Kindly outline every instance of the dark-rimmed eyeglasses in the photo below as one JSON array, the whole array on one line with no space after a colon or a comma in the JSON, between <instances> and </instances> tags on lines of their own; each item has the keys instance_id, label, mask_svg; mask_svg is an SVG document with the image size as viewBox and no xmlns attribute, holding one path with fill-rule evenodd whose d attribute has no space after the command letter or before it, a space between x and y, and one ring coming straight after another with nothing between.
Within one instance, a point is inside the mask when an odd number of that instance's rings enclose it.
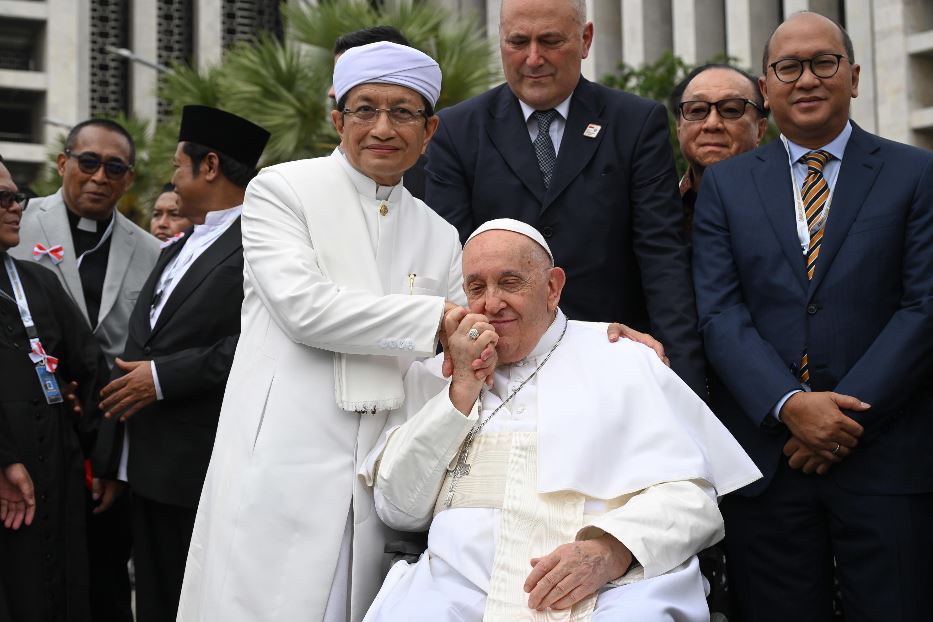
<instances>
[{"instance_id":1,"label":"dark-rimmed eyeglasses","mask_svg":"<svg viewBox=\"0 0 933 622\"><path fill-rule=\"evenodd\" d=\"M362 105L354 109L344 108L342 111L344 115L350 115L352 119L362 124L368 124L375 123L380 113L385 112L392 124L399 125L411 124L419 121L425 118L424 109L413 110L403 107L378 108L367 105Z\"/></svg>"},{"instance_id":2,"label":"dark-rimmed eyeglasses","mask_svg":"<svg viewBox=\"0 0 933 622\"><path fill-rule=\"evenodd\" d=\"M106 160L102 160L98 154L91 152L74 153L69 149L64 150L65 155L76 160L80 171L85 174L90 175L94 174L103 166L106 175L110 180L117 181L122 180L129 171L133 170L133 166L124 162L117 158L113 158Z\"/></svg>"},{"instance_id":3,"label":"dark-rimmed eyeglasses","mask_svg":"<svg viewBox=\"0 0 933 622\"><path fill-rule=\"evenodd\" d=\"M804 64L808 64L813 75L823 79L831 78L838 72L840 61L844 59L851 62L845 55L831 53L815 55L809 59L786 58L777 60L769 65L778 80L785 83L792 83L799 79L803 73Z\"/></svg>"},{"instance_id":4,"label":"dark-rimmed eyeglasses","mask_svg":"<svg viewBox=\"0 0 933 622\"><path fill-rule=\"evenodd\" d=\"M764 111L754 102L744 98L729 98L713 102L709 102L697 100L681 102L678 107L683 118L688 121L700 121L707 118L712 108L715 107L720 117L727 119L736 119L741 117L745 114L746 108L749 104L762 115Z\"/></svg>"},{"instance_id":5,"label":"dark-rimmed eyeglasses","mask_svg":"<svg viewBox=\"0 0 933 622\"><path fill-rule=\"evenodd\" d=\"M22 210L25 211L29 198L24 192L15 192L3 190L4 191L0 191L0 208L7 210L10 209L15 202L20 205Z\"/></svg>"}]
</instances>

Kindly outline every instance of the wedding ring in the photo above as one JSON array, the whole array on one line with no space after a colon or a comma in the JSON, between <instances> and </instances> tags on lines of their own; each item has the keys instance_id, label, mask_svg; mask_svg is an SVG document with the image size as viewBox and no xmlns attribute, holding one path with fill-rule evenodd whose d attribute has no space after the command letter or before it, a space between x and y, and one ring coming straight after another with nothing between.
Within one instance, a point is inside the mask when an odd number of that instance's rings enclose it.
<instances>
[{"instance_id":1,"label":"wedding ring","mask_svg":"<svg viewBox=\"0 0 933 622\"><path fill-rule=\"evenodd\" d=\"M467 335L470 340L477 340L480 334L480 333L477 328L472 328L468 331Z\"/></svg>"},{"instance_id":2,"label":"wedding ring","mask_svg":"<svg viewBox=\"0 0 933 622\"><path fill-rule=\"evenodd\" d=\"M840 449L841 445L837 442L831 452L834 455L836 455Z\"/></svg>"}]
</instances>

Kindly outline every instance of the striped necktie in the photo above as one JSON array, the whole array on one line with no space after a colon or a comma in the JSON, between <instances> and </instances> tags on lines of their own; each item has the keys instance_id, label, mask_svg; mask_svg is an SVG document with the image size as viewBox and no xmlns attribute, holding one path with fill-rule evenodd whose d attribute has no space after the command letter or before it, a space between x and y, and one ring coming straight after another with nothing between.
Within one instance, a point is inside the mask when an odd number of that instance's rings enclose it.
<instances>
[{"instance_id":1,"label":"striped necktie","mask_svg":"<svg viewBox=\"0 0 933 622\"><path fill-rule=\"evenodd\" d=\"M808 280L813 280L816 261L819 255L827 217L826 206L830 191L829 187L823 175L823 168L832 155L824 150L810 151L799 160L807 166L808 172L803 184L801 194L808 226L810 242L806 258L806 267ZM804 382L809 382L809 371L808 358L806 350L802 357L799 372L800 379Z\"/></svg>"}]
</instances>

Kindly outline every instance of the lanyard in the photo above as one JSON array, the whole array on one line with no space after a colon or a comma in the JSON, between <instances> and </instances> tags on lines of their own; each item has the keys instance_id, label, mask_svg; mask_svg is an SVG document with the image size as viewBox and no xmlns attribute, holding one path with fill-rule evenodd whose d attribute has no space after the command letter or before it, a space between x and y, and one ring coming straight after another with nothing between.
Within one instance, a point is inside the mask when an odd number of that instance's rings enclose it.
<instances>
[{"instance_id":1,"label":"lanyard","mask_svg":"<svg viewBox=\"0 0 933 622\"><path fill-rule=\"evenodd\" d=\"M797 182L790 146L787 139L781 134L780 138L783 143L787 152L795 206L796 229L802 253L806 257L810 244L810 228L806 220L805 208L800 189ZM834 190L834 184L824 177L830 192L821 214L818 219L817 228L821 227L828 217Z\"/></svg>"},{"instance_id":2,"label":"lanyard","mask_svg":"<svg viewBox=\"0 0 933 622\"><path fill-rule=\"evenodd\" d=\"M13 291L17 307L28 337L31 349L28 357L38 366L44 366L48 372L53 373L58 363L57 359L46 353L39 339L38 334L29 309L22 283L15 265L10 255L4 255L5 266Z\"/></svg>"},{"instance_id":3,"label":"lanyard","mask_svg":"<svg viewBox=\"0 0 933 622\"><path fill-rule=\"evenodd\" d=\"M115 214L111 219L109 224L105 232L97 244L92 248L86 251L79 256L76 261L76 266L79 270L83 259L87 255L95 252L111 237L115 219Z\"/></svg>"}]
</instances>

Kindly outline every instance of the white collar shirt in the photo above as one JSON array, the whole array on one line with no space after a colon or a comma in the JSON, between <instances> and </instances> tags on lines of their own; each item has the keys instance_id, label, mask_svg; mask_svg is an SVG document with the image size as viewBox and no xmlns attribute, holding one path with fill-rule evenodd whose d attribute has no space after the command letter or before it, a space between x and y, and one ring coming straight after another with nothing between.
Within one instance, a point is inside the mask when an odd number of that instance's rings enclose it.
<instances>
[{"instance_id":1,"label":"white collar shirt","mask_svg":"<svg viewBox=\"0 0 933 622\"><path fill-rule=\"evenodd\" d=\"M821 149L830 153L833 157L829 159L823 168L823 174L832 195L841 165L845 149L852 132L851 122L847 122L840 134ZM799 145L784 137L785 143L789 152L789 157L793 164L794 177L798 187L802 187L808 171L806 164L800 161L803 156L813 150Z\"/></svg>"},{"instance_id":2,"label":"white collar shirt","mask_svg":"<svg viewBox=\"0 0 933 622\"><path fill-rule=\"evenodd\" d=\"M554 146L555 154L559 153L566 122L569 117L569 111L572 94L554 108L558 114L552 121L549 127L549 133ZM533 117L535 109L519 99L519 103L525 119L530 138L532 143L536 140L538 133L538 128L537 121Z\"/></svg>"},{"instance_id":3,"label":"white collar shirt","mask_svg":"<svg viewBox=\"0 0 933 622\"><path fill-rule=\"evenodd\" d=\"M155 288L157 300L150 310L150 328L154 327L168 299L179 282L190 267L206 249L226 231L240 215L242 211L242 205L226 209L209 212L206 216L204 224L195 225L189 238L181 250L164 268Z\"/></svg>"}]
</instances>

